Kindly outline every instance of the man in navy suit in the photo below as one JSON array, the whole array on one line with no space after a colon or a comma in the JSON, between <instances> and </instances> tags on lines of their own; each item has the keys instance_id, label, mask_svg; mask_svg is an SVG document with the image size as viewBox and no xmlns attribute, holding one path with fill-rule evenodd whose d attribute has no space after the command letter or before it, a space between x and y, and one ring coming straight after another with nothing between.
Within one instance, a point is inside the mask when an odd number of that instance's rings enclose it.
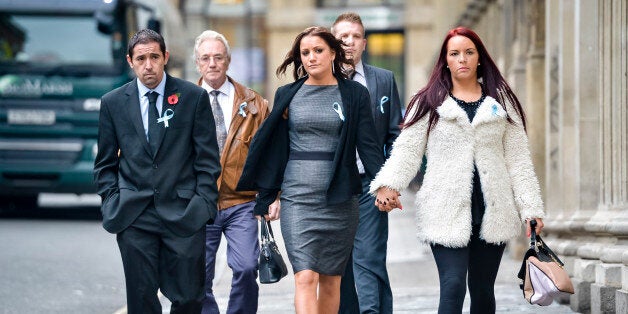
<instances>
[{"instance_id":1,"label":"man in navy suit","mask_svg":"<svg viewBox=\"0 0 628 314\"><path fill-rule=\"evenodd\" d=\"M167 75L164 69L169 57L163 37L152 30L141 30L132 37L128 46L127 62L138 78L102 96L99 121L98 152L94 167L94 175L102 201L103 227L109 232L116 234L126 278L127 304L128 313L162 313L157 293L158 289L172 302L171 313L200 313L204 292L205 225L212 222L216 214L217 190L216 182L220 171L216 133L207 91L193 84Z\"/></svg>"},{"instance_id":2,"label":"man in navy suit","mask_svg":"<svg viewBox=\"0 0 628 314\"><path fill-rule=\"evenodd\" d=\"M386 266L386 260L388 233L388 220L387 213L378 210L374 203L374 198L368 193L370 182L364 174L364 169L358 157L358 168L362 176L363 191L360 197L360 216L352 254L353 262L348 264L341 282L341 296L340 313L392 313L392 294ZM392 144L400 133L401 111L400 100L395 79L392 72L363 63L361 58L366 45L365 31L360 17L357 13L348 12L338 16L332 27L332 32L336 38L340 39L344 42L346 55L354 60L353 79L366 87L369 91L371 102L371 107L376 129L378 144L384 152L387 159L392 148Z\"/></svg>"}]
</instances>

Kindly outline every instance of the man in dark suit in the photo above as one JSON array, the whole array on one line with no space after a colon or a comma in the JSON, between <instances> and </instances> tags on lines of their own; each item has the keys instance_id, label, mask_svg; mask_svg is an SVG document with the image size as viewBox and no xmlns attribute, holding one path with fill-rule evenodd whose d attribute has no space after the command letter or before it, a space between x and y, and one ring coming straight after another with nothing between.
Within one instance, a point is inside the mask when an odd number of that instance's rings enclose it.
<instances>
[{"instance_id":1,"label":"man in dark suit","mask_svg":"<svg viewBox=\"0 0 628 314\"><path fill-rule=\"evenodd\" d=\"M169 58L163 37L152 30L140 30L129 41L127 60L138 78L102 96L99 122L98 153L95 161L94 175L102 201L103 226L108 231L116 234L125 273L128 313L162 313L157 293L158 288L172 302L171 313L200 313L204 290L204 262L205 224L212 221L216 214L217 190L216 183L220 170L214 122L207 92L194 84L167 75L164 70Z\"/></svg>"},{"instance_id":2,"label":"man in dark suit","mask_svg":"<svg viewBox=\"0 0 628 314\"><path fill-rule=\"evenodd\" d=\"M361 172L363 191L360 197L360 217L352 254L353 262L348 264L341 282L341 296L340 313L392 313L392 294L386 266L386 258L388 234L388 220L387 213L378 210L374 203L374 198L368 193L370 181L364 174L364 169L358 157L358 168ZM340 39L344 42L346 55L354 60L353 79L368 88L370 96L372 112L377 133L378 144L384 152L387 159L392 148L392 144L400 133L401 111L400 100L393 72L365 64L360 60L366 45L365 31L360 16L355 13L350 12L339 15L332 27L332 32L336 38Z\"/></svg>"}]
</instances>

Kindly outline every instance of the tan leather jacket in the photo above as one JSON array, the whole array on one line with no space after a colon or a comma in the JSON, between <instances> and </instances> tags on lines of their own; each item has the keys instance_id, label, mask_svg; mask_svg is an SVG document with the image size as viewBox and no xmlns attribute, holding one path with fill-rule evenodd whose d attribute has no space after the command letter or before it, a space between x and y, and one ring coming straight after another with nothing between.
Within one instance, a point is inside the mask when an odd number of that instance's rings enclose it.
<instances>
[{"instance_id":1,"label":"tan leather jacket","mask_svg":"<svg viewBox=\"0 0 628 314\"><path fill-rule=\"evenodd\" d=\"M227 78L234 86L235 90L232 121L229 128L226 140L220 160L222 170L217 182L219 194L218 205L219 210L225 209L240 204L255 200L255 196L256 192L250 191L236 191L236 186L241 175L245 163L249 148L250 143L255 133L269 114L268 101L254 91L238 83L228 76ZM200 87L202 83L202 77L197 81Z\"/></svg>"}]
</instances>

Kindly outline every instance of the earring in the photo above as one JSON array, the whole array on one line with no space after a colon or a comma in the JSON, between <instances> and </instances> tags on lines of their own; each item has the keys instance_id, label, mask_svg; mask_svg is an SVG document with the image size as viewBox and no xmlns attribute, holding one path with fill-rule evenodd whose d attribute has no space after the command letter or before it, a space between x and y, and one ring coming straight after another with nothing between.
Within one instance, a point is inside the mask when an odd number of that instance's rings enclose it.
<instances>
[{"instance_id":1,"label":"earring","mask_svg":"<svg viewBox=\"0 0 628 314\"><path fill-rule=\"evenodd\" d=\"M480 64L481 63L478 63L478 67Z\"/></svg>"},{"instance_id":2,"label":"earring","mask_svg":"<svg viewBox=\"0 0 628 314\"><path fill-rule=\"evenodd\" d=\"M332 74L336 75L335 74L335 70L334 63L333 59L331 63L332 69Z\"/></svg>"}]
</instances>

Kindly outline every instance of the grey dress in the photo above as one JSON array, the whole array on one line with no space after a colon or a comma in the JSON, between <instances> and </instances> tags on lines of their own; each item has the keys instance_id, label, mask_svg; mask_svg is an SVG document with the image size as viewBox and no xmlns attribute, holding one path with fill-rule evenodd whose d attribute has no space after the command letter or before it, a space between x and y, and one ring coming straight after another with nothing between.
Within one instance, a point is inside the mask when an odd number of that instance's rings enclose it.
<instances>
[{"instance_id":1,"label":"grey dress","mask_svg":"<svg viewBox=\"0 0 628 314\"><path fill-rule=\"evenodd\" d=\"M324 275L342 275L350 255L356 231L359 216L357 195L344 203L336 205L327 205L326 192L332 177L333 160L298 160L290 159L287 164L282 185L281 200L281 226L288 257L295 272L308 269ZM336 152L342 121L339 114L334 110L334 103L341 108L341 95L337 85L325 86L307 85L303 84L288 106L290 150L298 152Z\"/></svg>"}]
</instances>

